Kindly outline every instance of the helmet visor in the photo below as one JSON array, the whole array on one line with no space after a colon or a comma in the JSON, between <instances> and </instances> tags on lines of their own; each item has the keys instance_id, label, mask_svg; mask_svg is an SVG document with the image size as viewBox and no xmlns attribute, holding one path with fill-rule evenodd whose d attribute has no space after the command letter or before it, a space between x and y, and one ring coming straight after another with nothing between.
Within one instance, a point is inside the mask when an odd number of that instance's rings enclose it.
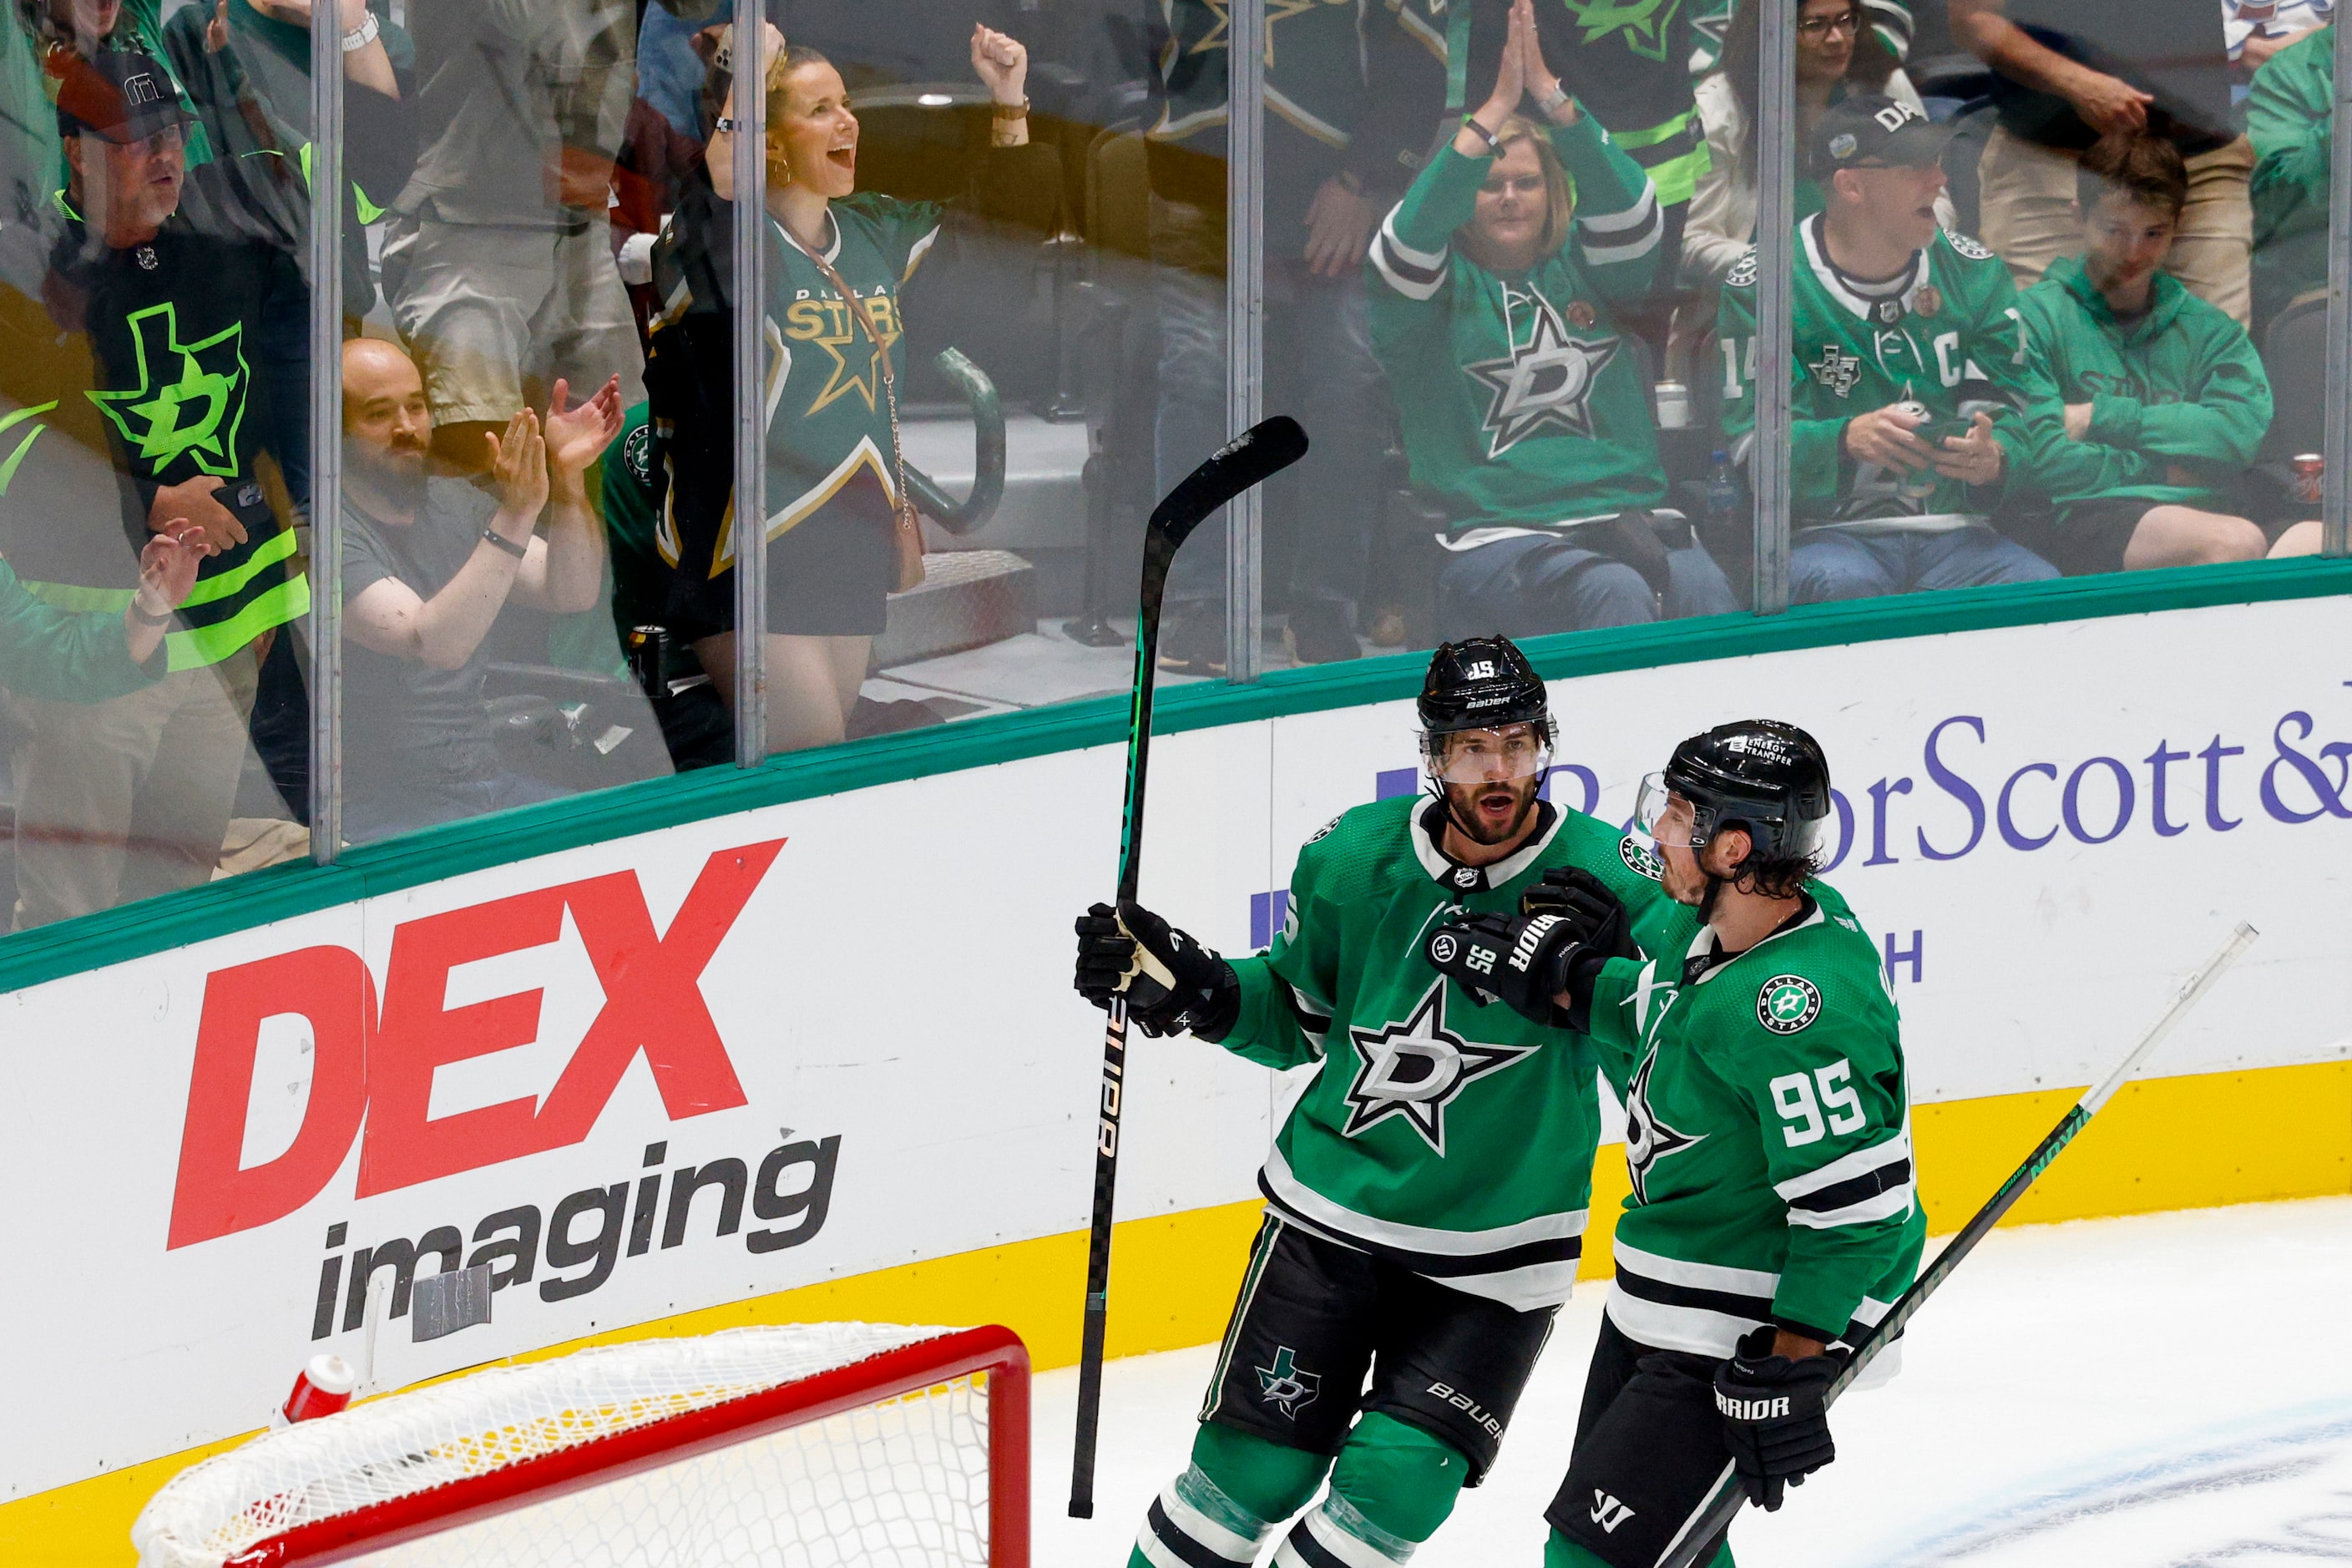
<instances>
[{"instance_id":1,"label":"helmet visor","mask_svg":"<svg viewBox=\"0 0 2352 1568\"><path fill-rule=\"evenodd\" d=\"M1696 841L1695 812L1692 804L1672 791L1660 773L1652 773L1643 778L1639 788L1633 825L1633 828L1661 846L1690 847Z\"/></svg>"},{"instance_id":2,"label":"helmet visor","mask_svg":"<svg viewBox=\"0 0 2352 1568\"><path fill-rule=\"evenodd\" d=\"M1544 773L1551 764L1551 750L1545 728L1532 724L1517 724L1496 729L1462 730L1423 737L1424 758L1431 776L1444 783L1466 785L1507 782Z\"/></svg>"}]
</instances>

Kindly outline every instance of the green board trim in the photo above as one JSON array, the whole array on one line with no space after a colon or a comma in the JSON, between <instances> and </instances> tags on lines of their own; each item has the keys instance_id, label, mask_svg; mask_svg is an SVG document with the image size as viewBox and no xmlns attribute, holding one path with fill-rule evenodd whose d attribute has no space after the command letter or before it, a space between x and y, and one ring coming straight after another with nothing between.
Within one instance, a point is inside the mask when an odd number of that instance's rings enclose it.
<instances>
[{"instance_id":1,"label":"green board trim","mask_svg":"<svg viewBox=\"0 0 2352 1568\"><path fill-rule=\"evenodd\" d=\"M194 942L531 858L761 807L1126 740L1129 695L1120 693L1047 708L1002 714L773 758L755 769L715 768L540 805L349 850L334 867L287 864L0 940L0 994ZM2352 561L2305 558L2138 574L2116 574L1795 608L1779 616L1733 616L1529 638L1524 645L1541 674L1552 680L1753 655L2062 622L2352 594ZM1170 733L1405 699L1418 692L1427 656L1411 653L1274 673L1249 686L1205 683L1161 689L1155 704L1154 732Z\"/></svg>"}]
</instances>

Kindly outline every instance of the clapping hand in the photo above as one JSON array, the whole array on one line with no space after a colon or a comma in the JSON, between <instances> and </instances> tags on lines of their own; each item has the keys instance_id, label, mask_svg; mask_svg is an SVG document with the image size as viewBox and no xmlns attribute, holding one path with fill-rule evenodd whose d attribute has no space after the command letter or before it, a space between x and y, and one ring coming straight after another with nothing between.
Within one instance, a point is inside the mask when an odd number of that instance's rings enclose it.
<instances>
[{"instance_id":1,"label":"clapping hand","mask_svg":"<svg viewBox=\"0 0 2352 1568\"><path fill-rule=\"evenodd\" d=\"M201 528L184 520L173 520L150 537L141 552L137 601L150 615L182 605L191 593L203 560L218 552Z\"/></svg>"},{"instance_id":2,"label":"clapping hand","mask_svg":"<svg viewBox=\"0 0 2352 1568\"><path fill-rule=\"evenodd\" d=\"M525 536L536 521L548 499L550 485L547 465L547 444L535 412L526 407L514 414L503 436L486 432L494 479L501 501L499 515L510 525L500 532L515 537L511 531L518 523Z\"/></svg>"},{"instance_id":3,"label":"clapping hand","mask_svg":"<svg viewBox=\"0 0 2352 1568\"><path fill-rule=\"evenodd\" d=\"M567 409L569 383L561 377L554 383L543 424L546 461L555 481L573 480L601 456L625 423L616 374L591 398Z\"/></svg>"}]
</instances>

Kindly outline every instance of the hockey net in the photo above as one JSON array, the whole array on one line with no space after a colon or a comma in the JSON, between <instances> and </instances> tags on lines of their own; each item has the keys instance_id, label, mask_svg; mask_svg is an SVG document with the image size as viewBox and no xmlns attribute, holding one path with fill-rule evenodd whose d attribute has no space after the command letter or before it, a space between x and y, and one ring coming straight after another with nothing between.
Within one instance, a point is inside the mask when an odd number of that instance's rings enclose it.
<instances>
[{"instance_id":1,"label":"hockey net","mask_svg":"<svg viewBox=\"0 0 2352 1568\"><path fill-rule=\"evenodd\" d=\"M152 1499L132 1530L142 1568L256 1568L273 1563L352 1562L375 1568L717 1568L720 1565L1027 1568L1028 1364L1024 1349L1011 1331L823 1323L733 1330L701 1337L638 1341L472 1374L278 1430L184 1470Z\"/></svg>"}]
</instances>

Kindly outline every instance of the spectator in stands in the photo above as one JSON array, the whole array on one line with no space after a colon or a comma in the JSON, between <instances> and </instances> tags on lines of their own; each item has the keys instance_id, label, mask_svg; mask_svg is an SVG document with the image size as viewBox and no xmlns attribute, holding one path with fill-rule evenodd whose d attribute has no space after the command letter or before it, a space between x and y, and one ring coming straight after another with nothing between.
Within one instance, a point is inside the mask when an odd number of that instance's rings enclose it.
<instances>
[{"instance_id":1,"label":"spectator in stands","mask_svg":"<svg viewBox=\"0 0 2352 1568\"><path fill-rule=\"evenodd\" d=\"M1795 536L1790 561L1790 596L1799 603L1850 599L1924 589L2045 580L2057 574L2048 563L1992 528L1988 519L2035 453L2036 431L2024 410L2046 408L2054 395L2030 354L2007 268L1975 240L1940 229L1935 205L1946 184L1939 160L1949 133L1892 99L1854 95L1823 111L1806 152L1824 206L1799 224L1792 294L1792 480ZM1752 252L1725 280L1718 334L1742 375L1725 403L1724 431L1743 467L1753 458L1757 264Z\"/></svg>"},{"instance_id":2,"label":"spectator in stands","mask_svg":"<svg viewBox=\"0 0 2352 1568\"><path fill-rule=\"evenodd\" d=\"M2063 402L2063 432L2044 430L2047 446L2035 465L2036 480L2057 504L2057 521L2040 552L2068 574L2249 560L2265 553L2263 530L2233 511L2241 483L2272 419L2272 395L2262 363L2244 329L2162 270L2189 190L2185 163L2169 141L2123 132L2104 137L2083 155L2078 175L2084 254L2059 258L2020 301L2035 344Z\"/></svg>"},{"instance_id":3,"label":"spectator in stands","mask_svg":"<svg viewBox=\"0 0 2352 1568\"><path fill-rule=\"evenodd\" d=\"M1719 68L1725 68L1724 51L1736 12L1742 7L1742 0L1702 0L1692 18L1694 37L1688 68L1692 80L1698 84ZM1914 18L1910 5L1900 0L1862 0L1869 39L1898 64L1908 58L1914 32ZM1800 49L1806 47L1805 40L1800 38ZM1753 79L1752 67L1747 75Z\"/></svg>"},{"instance_id":4,"label":"spectator in stands","mask_svg":"<svg viewBox=\"0 0 2352 1568\"><path fill-rule=\"evenodd\" d=\"M1409 30L1413 11L1370 5L1317 5L1270 14L1264 158L1266 409L1295 413L1311 435L1310 452L1269 494L1293 505L1297 520L1287 631L1294 657L1307 664L1358 657L1352 618L1364 595L1372 537L1383 499L1385 409L1365 325L1361 260L1377 217L1401 193L1437 121L1444 85L1433 32ZM1154 295L1160 336L1155 443L1159 489L1164 492L1229 437L1226 274L1226 14L1222 0L1173 0L1156 89L1158 119L1146 132ZM1203 675L1225 668L1225 533L1221 511L1175 559L1160 645L1163 667Z\"/></svg>"},{"instance_id":5,"label":"spectator in stands","mask_svg":"<svg viewBox=\"0 0 2352 1568\"><path fill-rule=\"evenodd\" d=\"M184 214L185 115L161 67L145 54L111 49L65 62L57 112L73 176L44 292L59 329L89 335L93 384L79 390L102 415L123 501L119 516L68 515L40 545L44 578L63 587L113 595L124 592L123 534L141 540L191 521L215 552L203 563L197 603L169 635L172 673L152 686L91 710L20 702L17 714L30 731L18 805L16 926L27 927L204 881L214 873L246 753L246 732L260 663L278 629L308 611L308 582L290 568L298 542L281 475L306 468L303 453L272 444L301 426L274 413L302 395L302 363L266 351L264 323L277 311L304 316L308 299L294 258L268 242L205 230ZM217 181L217 167L195 171L196 184Z\"/></svg>"},{"instance_id":6,"label":"spectator in stands","mask_svg":"<svg viewBox=\"0 0 2352 1568\"><path fill-rule=\"evenodd\" d=\"M648 371L657 446L677 533L661 541L672 572L667 626L694 650L731 708L735 692L734 576L746 532L761 542L769 584L765 663L770 746L780 751L841 742L866 668L870 640L885 628L885 598L920 561L911 500L904 507L896 416L904 367L902 292L939 236L941 206L855 191L860 128L838 69L816 50L790 46L764 22L767 124L765 207L770 329L784 350L768 432L765 528L738 530L732 505L731 221L735 215L732 132L717 130L705 153L714 202L682 207L656 252L656 289L666 306L655 329ZM1005 150L1027 143L1026 49L1008 36L975 26L970 43L972 68L992 94L992 144ZM735 84L730 83L721 121L732 122ZM731 70L731 38L719 61Z\"/></svg>"},{"instance_id":7,"label":"spectator in stands","mask_svg":"<svg viewBox=\"0 0 2352 1568\"><path fill-rule=\"evenodd\" d=\"M1701 81L1696 93L1709 150L1709 165L1692 198L1681 256L1682 283L1696 296L1678 311L1676 342L1667 362L1689 380L1708 368L1690 364L1690 349L1714 325L1721 280L1754 242L1758 197L1754 97L1758 83L1761 6L1757 0L1746 0L1730 19L1723 47L1723 68ZM1853 93L1884 94L1925 113L1923 106L1862 0L1799 0L1796 22L1796 98L1798 111L1794 143L1800 147L1824 108ZM1799 216L1820 209L1819 189L1801 175L1796 184ZM1938 210L1946 227L1954 224L1948 199Z\"/></svg>"},{"instance_id":8,"label":"spectator in stands","mask_svg":"<svg viewBox=\"0 0 2352 1568\"><path fill-rule=\"evenodd\" d=\"M2326 246L2335 81L2333 31L2323 30L2279 51L2255 73L2247 107L2248 137L2258 160L2252 178L2254 247L2252 267L2253 329L2259 337L2289 304L2324 293L2327 280Z\"/></svg>"},{"instance_id":9,"label":"spectator in stands","mask_svg":"<svg viewBox=\"0 0 2352 1568\"><path fill-rule=\"evenodd\" d=\"M2081 244L2081 226L2074 209L2074 167L2082 153L2103 134L2142 131L2171 141L2185 158L2191 184L2168 268L2194 293L2244 324L2249 319L2248 272L2252 224L2247 187L2255 155L2234 124L2221 17L2213 0L1949 0L1954 37L1997 71L1999 121L1979 160L1980 226L1985 242L2007 261L2020 289L2036 282L2052 263Z\"/></svg>"},{"instance_id":10,"label":"spectator in stands","mask_svg":"<svg viewBox=\"0 0 2352 1568\"><path fill-rule=\"evenodd\" d=\"M2227 52L2240 79L2249 79L2280 51L2328 25L2334 7L2334 0L2222 0Z\"/></svg>"},{"instance_id":11,"label":"spectator in stands","mask_svg":"<svg viewBox=\"0 0 2352 1568\"><path fill-rule=\"evenodd\" d=\"M622 426L618 377L575 407L559 379L543 421L526 407L489 437L495 498L466 481L429 474L433 424L423 380L410 356L392 342L360 337L343 345L346 528L343 569L346 703L344 788L346 832L355 842L550 798L560 791L506 767L488 731L484 697L485 637L508 603L567 613L594 607L602 586L605 551L602 527L589 502L584 477ZM534 530L545 511L544 537Z\"/></svg>"},{"instance_id":12,"label":"spectator in stands","mask_svg":"<svg viewBox=\"0 0 2352 1568\"><path fill-rule=\"evenodd\" d=\"M555 380L593 387L618 376L625 403L641 397L642 352L613 251L607 213L634 89L635 11L629 0L409 0L406 23L418 48L415 103L423 150L415 174L395 202L382 254L383 290L401 334L420 360L433 407L436 458L453 471L480 475L490 465L487 437L505 426L514 408L541 404Z\"/></svg>"},{"instance_id":13,"label":"spectator in stands","mask_svg":"<svg viewBox=\"0 0 2352 1568\"><path fill-rule=\"evenodd\" d=\"M1515 637L1734 610L1730 586L1677 512L1661 509L1666 491L1641 361L1612 314L1620 304L1645 298L1660 257L1663 224L1649 178L1559 87L1538 47L1534 0L1516 0L1493 93L1430 163L1383 223L1370 254L1372 338L1396 399L1414 483L1442 499L1449 513L1448 560L1439 581L1439 634L1447 639L1497 632ZM1520 112L1526 99L1548 105L1541 124Z\"/></svg>"},{"instance_id":14,"label":"spectator in stands","mask_svg":"<svg viewBox=\"0 0 2352 1568\"><path fill-rule=\"evenodd\" d=\"M163 23L163 47L211 142L221 151L226 181L235 196L234 220L299 253L307 243L310 209L311 0L215 0L186 5ZM342 142L348 182L343 203L343 310L353 323L374 306L377 292L368 257L368 230L415 173L417 147L414 111L404 100L400 74L414 65L415 48L405 32L388 19L388 0L337 0L332 12L343 47L346 128ZM308 331L306 320L277 325L298 335Z\"/></svg>"},{"instance_id":15,"label":"spectator in stands","mask_svg":"<svg viewBox=\"0 0 2352 1568\"><path fill-rule=\"evenodd\" d=\"M178 521L149 538L142 552L139 583L120 615L108 610L65 611L49 605L23 584L5 561L0 561L0 686L23 697L63 703L91 703L126 695L163 677L167 662L162 656L166 630L194 585L200 563L214 549L194 526Z\"/></svg>"},{"instance_id":16,"label":"spectator in stands","mask_svg":"<svg viewBox=\"0 0 2352 1568\"><path fill-rule=\"evenodd\" d=\"M159 0L23 0L16 9L34 34L49 98L55 103L62 85L73 77L75 62L94 60L101 54L128 51L148 58L155 80L168 85L185 116L183 157L186 168L201 168L216 157L205 125L196 118L194 101L171 69L162 33ZM59 189L67 184L70 171L59 164L56 178Z\"/></svg>"}]
</instances>

